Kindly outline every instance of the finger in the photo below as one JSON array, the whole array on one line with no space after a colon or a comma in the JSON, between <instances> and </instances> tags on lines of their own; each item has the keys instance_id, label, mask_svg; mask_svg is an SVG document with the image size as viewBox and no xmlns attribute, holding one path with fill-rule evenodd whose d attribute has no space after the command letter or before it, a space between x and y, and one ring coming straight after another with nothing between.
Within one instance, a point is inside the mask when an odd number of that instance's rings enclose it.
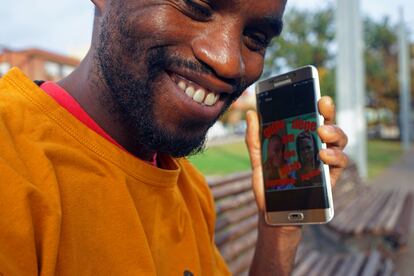
<instances>
[{"instance_id":1,"label":"finger","mask_svg":"<svg viewBox=\"0 0 414 276\"><path fill-rule=\"evenodd\" d=\"M341 150L339 149L331 149L329 148L327 149L320 150L320 151L319 155L322 162L330 166L330 167L341 168L345 168L348 164L349 160L348 156Z\"/></svg>"},{"instance_id":2,"label":"finger","mask_svg":"<svg viewBox=\"0 0 414 276\"><path fill-rule=\"evenodd\" d=\"M248 149L252 170L252 186L258 209L261 213L264 209L264 190L262 169L261 160L261 151L259 129L259 122L258 117L256 112L252 111L248 111L246 115L247 126L246 137L246 142Z\"/></svg>"},{"instance_id":3,"label":"finger","mask_svg":"<svg viewBox=\"0 0 414 276\"><path fill-rule=\"evenodd\" d=\"M247 126L246 135L246 142L250 158L251 164L253 170L256 169L261 166L260 154L260 150L261 146L260 147L259 122L258 117L256 112L254 111L249 110L246 115Z\"/></svg>"},{"instance_id":4,"label":"finger","mask_svg":"<svg viewBox=\"0 0 414 276\"><path fill-rule=\"evenodd\" d=\"M348 142L348 138L346 134L345 134L343 130L335 125L324 125L320 127L319 127L317 131L319 136L320 137L322 142L328 144L328 147L332 146L341 148L342 149L346 146Z\"/></svg>"},{"instance_id":5,"label":"finger","mask_svg":"<svg viewBox=\"0 0 414 276\"><path fill-rule=\"evenodd\" d=\"M349 159L347 155L342 152L342 150L336 149L324 149L326 150L321 150L319 154L321 161L328 165L329 165L330 177L332 189L334 187L344 168L346 168L349 162Z\"/></svg>"},{"instance_id":6,"label":"finger","mask_svg":"<svg viewBox=\"0 0 414 276\"><path fill-rule=\"evenodd\" d=\"M325 124L329 125L330 124L334 124L335 120L335 105L331 97L327 96L323 96L318 102L318 107L319 113L323 116L325 120Z\"/></svg>"},{"instance_id":7,"label":"finger","mask_svg":"<svg viewBox=\"0 0 414 276\"><path fill-rule=\"evenodd\" d=\"M331 187L334 188L337 182L337 181L341 175L344 169L343 168L331 167L329 169L330 173Z\"/></svg>"}]
</instances>

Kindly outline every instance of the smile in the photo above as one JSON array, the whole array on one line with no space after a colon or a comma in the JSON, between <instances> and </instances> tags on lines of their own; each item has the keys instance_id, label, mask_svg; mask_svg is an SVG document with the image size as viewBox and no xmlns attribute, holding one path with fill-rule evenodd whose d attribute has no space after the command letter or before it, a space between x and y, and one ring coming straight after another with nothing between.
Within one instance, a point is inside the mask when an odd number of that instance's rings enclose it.
<instances>
[{"instance_id":1,"label":"smile","mask_svg":"<svg viewBox=\"0 0 414 276\"><path fill-rule=\"evenodd\" d=\"M210 106L214 106L218 101L221 95L211 92L195 83L175 74L170 77L177 85L180 89L184 93L195 102L201 105Z\"/></svg>"}]
</instances>

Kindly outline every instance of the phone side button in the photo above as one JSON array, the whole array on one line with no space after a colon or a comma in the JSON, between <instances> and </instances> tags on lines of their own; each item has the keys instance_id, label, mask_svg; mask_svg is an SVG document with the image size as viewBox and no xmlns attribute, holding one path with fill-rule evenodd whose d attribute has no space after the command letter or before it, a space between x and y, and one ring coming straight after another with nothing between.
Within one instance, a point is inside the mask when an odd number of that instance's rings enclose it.
<instances>
[{"instance_id":1,"label":"phone side button","mask_svg":"<svg viewBox=\"0 0 414 276\"><path fill-rule=\"evenodd\" d=\"M290 221L301 221L305 218L304 217L303 213L292 213L288 215L289 222Z\"/></svg>"}]
</instances>

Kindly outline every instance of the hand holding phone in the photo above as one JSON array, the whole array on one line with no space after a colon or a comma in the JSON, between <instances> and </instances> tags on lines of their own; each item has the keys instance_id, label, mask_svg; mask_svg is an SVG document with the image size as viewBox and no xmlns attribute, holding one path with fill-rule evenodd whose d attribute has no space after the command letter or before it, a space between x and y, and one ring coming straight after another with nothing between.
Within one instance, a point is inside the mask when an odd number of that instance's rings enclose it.
<instances>
[{"instance_id":1,"label":"hand holding phone","mask_svg":"<svg viewBox=\"0 0 414 276\"><path fill-rule=\"evenodd\" d=\"M300 241L301 231L299 227L285 226L273 227L268 225L265 221L265 196L261 155L260 134L260 125L257 112L251 110L246 113L247 129L246 140L252 168L252 184L257 206L259 211L259 230L256 248L251 270L260 273L264 267L267 274L269 267L273 266L283 273L288 274L291 272L296 249ZM335 111L334 104L331 98L327 97L322 97L318 103L318 110L325 120L325 124L330 126L323 126L318 129L318 134L322 141L329 144L328 149L320 151L320 159L326 164L330 166L331 185L335 185L336 181L347 164L347 156L342 152L347 142L347 138L341 129L334 125ZM325 151L330 151L329 154Z\"/></svg>"},{"instance_id":2,"label":"hand holding phone","mask_svg":"<svg viewBox=\"0 0 414 276\"><path fill-rule=\"evenodd\" d=\"M272 225L322 223L329 221L333 216L333 206L331 189L330 185L329 168L319 160L319 150L327 147L322 143L317 133L317 128L323 124L323 118L319 115L317 105L320 95L318 77L316 68L307 66L279 76L273 77L258 83L257 90L257 104L260 120L261 152L261 164L264 188L265 206L265 218L267 223Z\"/></svg>"}]
</instances>

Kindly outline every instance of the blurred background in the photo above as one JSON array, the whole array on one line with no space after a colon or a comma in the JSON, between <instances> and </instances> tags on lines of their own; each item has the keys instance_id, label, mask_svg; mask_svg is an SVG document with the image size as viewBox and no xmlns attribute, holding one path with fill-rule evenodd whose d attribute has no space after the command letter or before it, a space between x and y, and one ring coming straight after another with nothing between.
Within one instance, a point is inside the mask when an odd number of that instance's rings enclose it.
<instances>
[{"instance_id":1,"label":"blurred background","mask_svg":"<svg viewBox=\"0 0 414 276\"><path fill-rule=\"evenodd\" d=\"M335 191L336 218L329 225L305 228L305 238L299 250L294 275L414 275L414 239L413 228L414 153L412 149L412 100L414 65L414 1L356 0L319 1L313 0L289 0L285 18L285 28L280 38L274 39L266 55L266 63L262 79L300 66L314 64L319 70L322 94L333 97L337 105L337 122L350 137L347 152L353 160ZM31 79L58 80L71 73L88 50L92 31L93 7L90 1L48 0L33 1L25 0L14 1L4 0L0 12L0 76L14 66L20 67ZM218 220L216 241L234 273L245 275L256 236L256 217L249 185L249 160L243 138L246 129L245 114L247 110L256 108L253 84L209 132L206 151L189 159L207 176L216 199Z\"/></svg>"}]
</instances>

